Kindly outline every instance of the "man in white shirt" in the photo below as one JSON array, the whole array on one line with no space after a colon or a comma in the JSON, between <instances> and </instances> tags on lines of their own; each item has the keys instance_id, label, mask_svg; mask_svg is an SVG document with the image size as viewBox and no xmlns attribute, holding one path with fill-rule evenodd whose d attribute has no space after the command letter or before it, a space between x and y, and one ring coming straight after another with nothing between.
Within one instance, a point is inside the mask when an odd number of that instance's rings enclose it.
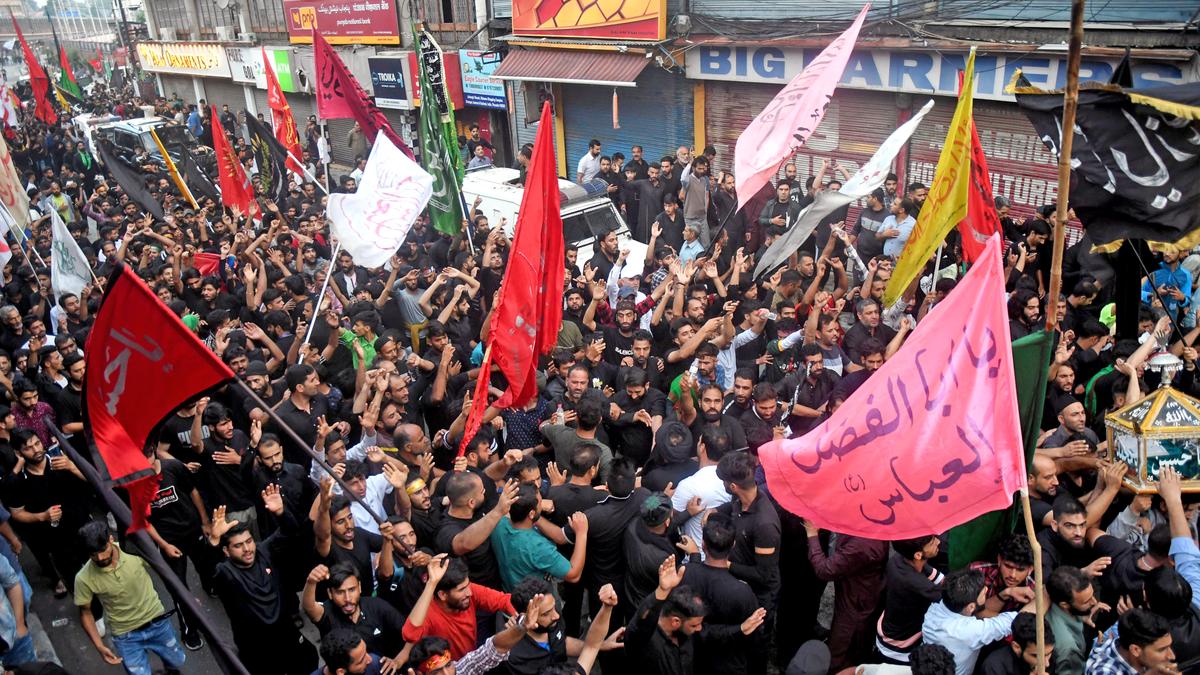
<instances>
[{"instance_id":1,"label":"man in white shirt","mask_svg":"<svg viewBox=\"0 0 1200 675\"><path fill-rule=\"evenodd\" d=\"M722 457L729 452L731 441L725 433L718 429L711 429L702 433L697 444L697 453L700 469L679 483L672 498L672 507L675 512L675 522L682 522L681 532L699 545L703 538L703 513L730 501L731 496L716 471L717 465ZM704 560L703 550L690 556L694 559Z\"/></svg>"},{"instance_id":2,"label":"man in white shirt","mask_svg":"<svg viewBox=\"0 0 1200 675\"><path fill-rule=\"evenodd\" d=\"M956 675L970 675L974 670L981 648L1011 635L1011 625L1018 612L1004 612L990 618L980 619L974 616L977 609L985 604L987 597L983 572L963 570L947 576L943 584L941 602L931 605L926 613L922 627L924 643L941 645L953 654L956 666Z\"/></svg>"},{"instance_id":3,"label":"man in white shirt","mask_svg":"<svg viewBox=\"0 0 1200 675\"><path fill-rule=\"evenodd\" d=\"M581 184L588 182L599 175L601 168L601 142L596 139L592 139L589 143L589 148L588 153L581 157L577 166L577 182Z\"/></svg>"}]
</instances>

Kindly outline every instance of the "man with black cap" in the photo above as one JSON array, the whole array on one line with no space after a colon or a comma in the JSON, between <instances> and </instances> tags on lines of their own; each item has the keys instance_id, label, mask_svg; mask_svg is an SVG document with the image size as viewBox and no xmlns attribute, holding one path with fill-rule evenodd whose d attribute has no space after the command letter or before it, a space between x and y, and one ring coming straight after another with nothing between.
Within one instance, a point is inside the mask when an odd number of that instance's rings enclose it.
<instances>
[{"instance_id":1,"label":"man with black cap","mask_svg":"<svg viewBox=\"0 0 1200 675\"><path fill-rule=\"evenodd\" d=\"M636 606L657 587L659 568L665 558L677 554L668 533L672 528L672 510L670 497L660 492L655 492L646 497L641 504L638 517L632 520L625 531L623 540L626 569L622 597L631 607Z\"/></svg>"}]
</instances>

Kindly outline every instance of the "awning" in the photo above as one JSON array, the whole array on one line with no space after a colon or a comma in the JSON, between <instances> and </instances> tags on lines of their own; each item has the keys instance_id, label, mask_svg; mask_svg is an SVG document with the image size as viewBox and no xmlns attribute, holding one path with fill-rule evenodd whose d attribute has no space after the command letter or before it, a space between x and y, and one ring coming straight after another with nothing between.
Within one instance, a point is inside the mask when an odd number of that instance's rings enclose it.
<instances>
[{"instance_id":1,"label":"awning","mask_svg":"<svg viewBox=\"0 0 1200 675\"><path fill-rule=\"evenodd\" d=\"M569 83L609 86L634 87L636 79L649 62L645 54L629 54L609 52L577 51L557 49L511 50L491 76L503 80Z\"/></svg>"}]
</instances>

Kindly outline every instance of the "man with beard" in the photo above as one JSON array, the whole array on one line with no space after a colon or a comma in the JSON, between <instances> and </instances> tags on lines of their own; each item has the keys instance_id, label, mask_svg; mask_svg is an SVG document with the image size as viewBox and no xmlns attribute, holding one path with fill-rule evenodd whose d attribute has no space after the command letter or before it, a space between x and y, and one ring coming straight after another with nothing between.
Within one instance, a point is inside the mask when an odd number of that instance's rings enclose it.
<instances>
[{"instance_id":1,"label":"man with beard","mask_svg":"<svg viewBox=\"0 0 1200 675\"><path fill-rule=\"evenodd\" d=\"M477 614L486 615L501 611L516 616L509 595L470 581L466 563L460 558L449 558L442 554L434 557L427 567L428 578L424 590L406 621L403 630L403 640L413 644L429 634L448 640L452 658L460 658L474 649L477 643Z\"/></svg>"},{"instance_id":2,"label":"man with beard","mask_svg":"<svg viewBox=\"0 0 1200 675\"><path fill-rule=\"evenodd\" d=\"M436 550L458 556L462 556L470 568L471 575L481 583L494 588L501 586L501 578L489 537L502 518L509 513L511 507L516 498L518 485L516 481L508 481L494 508L477 516L477 511L482 509L486 497L483 481L476 474L464 471L447 474L441 482L445 484L445 494L449 504L440 523L436 539Z\"/></svg>"},{"instance_id":3,"label":"man with beard","mask_svg":"<svg viewBox=\"0 0 1200 675\"><path fill-rule=\"evenodd\" d=\"M1098 611L1111 609L1099 601L1095 593L1093 580L1087 572L1074 566L1065 565L1056 569L1047 577L1046 588L1050 603L1046 616L1054 642L1055 672L1060 675L1083 675L1088 657L1090 641L1086 636L1092 616Z\"/></svg>"},{"instance_id":4,"label":"man with beard","mask_svg":"<svg viewBox=\"0 0 1200 675\"><path fill-rule=\"evenodd\" d=\"M722 387L715 381L701 387L699 392L700 406L698 414L692 406L684 405L679 420L688 424L693 436L697 438L701 437L705 427L713 427L724 433L729 438L732 450L741 450L748 447L745 429L740 420L725 412L724 397ZM694 539L699 540L698 530ZM685 374L685 378L690 379L690 374Z\"/></svg>"},{"instance_id":5,"label":"man with beard","mask_svg":"<svg viewBox=\"0 0 1200 675\"><path fill-rule=\"evenodd\" d=\"M986 656L980 664L978 672L982 675L1032 675L1038 671L1037 618L1035 614L1021 613L1014 620L1012 626L1012 641L1001 649L995 650ZM1051 672L1051 660L1055 656L1053 632L1046 623L1043 639L1045 650L1045 655L1040 672Z\"/></svg>"},{"instance_id":6,"label":"man with beard","mask_svg":"<svg viewBox=\"0 0 1200 675\"><path fill-rule=\"evenodd\" d=\"M324 637L334 630L345 629L355 632L364 640L370 653L378 655L391 656L398 655L403 646L402 632L404 619L397 610L384 600L362 593L362 586L352 566L344 563L329 568L324 565L318 565L309 573L304 588L301 603L305 613ZM325 583L329 598L317 604L317 586Z\"/></svg>"},{"instance_id":7,"label":"man with beard","mask_svg":"<svg viewBox=\"0 0 1200 675\"><path fill-rule=\"evenodd\" d=\"M685 224L696 228L700 235L701 244L706 247L711 243L712 235L708 226L708 213L710 204L709 165L707 158L701 156L694 159L691 164L682 170L680 196Z\"/></svg>"},{"instance_id":8,"label":"man with beard","mask_svg":"<svg viewBox=\"0 0 1200 675\"><path fill-rule=\"evenodd\" d=\"M595 253L589 264L596 270L594 279L607 279L619 255L616 231L611 231L598 238Z\"/></svg>"},{"instance_id":9,"label":"man with beard","mask_svg":"<svg viewBox=\"0 0 1200 675\"><path fill-rule=\"evenodd\" d=\"M723 224L725 229L729 234L729 241L735 248L740 246L744 243L745 233L744 217L738 209L735 176L730 172L720 172L717 183L718 189L713 192L712 199L716 220L718 227Z\"/></svg>"},{"instance_id":10,"label":"man with beard","mask_svg":"<svg viewBox=\"0 0 1200 675\"><path fill-rule=\"evenodd\" d=\"M236 520L257 532L257 516L253 493L244 479L241 466L250 444L258 444L262 429L260 425L251 426L251 432L256 435L252 438L235 427L226 408L218 403L210 403L207 398L201 398L196 407L197 414L193 418L191 440L194 451L199 455L198 487L207 505L225 505L231 518ZM202 432L202 426L209 430L207 439Z\"/></svg>"},{"instance_id":11,"label":"man with beard","mask_svg":"<svg viewBox=\"0 0 1200 675\"><path fill-rule=\"evenodd\" d=\"M862 365L864 343L869 339L874 339L887 346L896 336L896 331L881 322L880 304L871 298L857 300L855 307L857 321L846 333L842 342L842 347L856 364Z\"/></svg>"},{"instance_id":12,"label":"man with beard","mask_svg":"<svg viewBox=\"0 0 1200 675\"><path fill-rule=\"evenodd\" d=\"M784 418L785 412L779 404L778 394L772 384L761 382L754 387L752 394L753 406L740 417L740 424L744 430L748 446L752 452L756 452L759 447L774 438L782 438L784 431Z\"/></svg>"},{"instance_id":13,"label":"man with beard","mask_svg":"<svg viewBox=\"0 0 1200 675\"><path fill-rule=\"evenodd\" d=\"M297 433L302 442L310 446L316 441L317 421L328 412L328 398L320 392L320 379L313 367L307 364L296 364L287 368L285 375L288 397L277 409L277 418ZM286 461L301 465L308 471L312 464L311 458L303 447L290 440L290 436L283 433L278 433L283 442Z\"/></svg>"},{"instance_id":14,"label":"man with beard","mask_svg":"<svg viewBox=\"0 0 1200 675\"><path fill-rule=\"evenodd\" d=\"M357 527L349 499L344 495L333 495L333 478L327 478L322 481L320 497L314 524L315 549L319 559L331 566L344 562L352 565L363 587L374 590L374 573L373 556L383 548L382 536Z\"/></svg>"},{"instance_id":15,"label":"man with beard","mask_svg":"<svg viewBox=\"0 0 1200 675\"><path fill-rule=\"evenodd\" d=\"M806 197L802 183L797 176L797 168L794 162L788 162L784 167L784 179L778 184L787 184L789 187L789 199L793 202L800 205L802 207L812 202L811 198Z\"/></svg>"},{"instance_id":16,"label":"man with beard","mask_svg":"<svg viewBox=\"0 0 1200 675\"><path fill-rule=\"evenodd\" d=\"M790 184L781 181L776 187L776 199L767 202L758 216L758 223L764 230L770 227L785 229L795 222L801 210L798 202L793 202L790 197L791 191Z\"/></svg>"},{"instance_id":17,"label":"man with beard","mask_svg":"<svg viewBox=\"0 0 1200 675\"><path fill-rule=\"evenodd\" d=\"M649 166L646 177L641 177L626 183L626 190L632 195L633 200L627 199L625 203L626 212L630 209L631 201L636 202L636 229L633 233L633 237L638 241L645 243L649 242L651 227L662 208L665 195L671 194L663 180L660 174L660 168L656 166Z\"/></svg>"},{"instance_id":18,"label":"man with beard","mask_svg":"<svg viewBox=\"0 0 1200 675\"><path fill-rule=\"evenodd\" d=\"M621 365L623 359L633 355L632 345L638 322L638 313L632 297L624 297L616 303L615 314L615 326L602 324L598 326L604 337L605 351L605 360L612 365Z\"/></svg>"},{"instance_id":19,"label":"man with beard","mask_svg":"<svg viewBox=\"0 0 1200 675\"><path fill-rule=\"evenodd\" d=\"M884 364L887 347L876 338L867 338L860 343L859 348L862 367L856 370L852 370L854 364L847 364L848 373L844 374L835 386L829 400L833 402L844 401L874 373Z\"/></svg>"},{"instance_id":20,"label":"man with beard","mask_svg":"<svg viewBox=\"0 0 1200 675\"><path fill-rule=\"evenodd\" d=\"M671 540L673 511L669 496L657 491L646 498L639 509L639 515L628 526L624 534L623 547L626 571L623 592L629 606L636 606L657 587L658 569L665 557L675 555L677 549Z\"/></svg>"},{"instance_id":21,"label":"man with beard","mask_svg":"<svg viewBox=\"0 0 1200 675\"><path fill-rule=\"evenodd\" d=\"M178 674L186 659L186 655L172 626L148 572L149 565L141 558L124 552L115 542L107 525L101 521L93 521L78 529L79 543L90 559L76 575L74 602L79 609L82 627L98 653L108 665L122 664L128 673L149 673L150 653L157 654L162 661L168 675ZM91 610L93 599L100 600L114 648L109 649L103 642Z\"/></svg>"},{"instance_id":22,"label":"man with beard","mask_svg":"<svg viewBox=\"0 0 1200 675\"><path fill-rule=\"evenodd\" d=\"M1015 340L1033 333L1040 329L1041 307L1041 301L1036 292L1032 290L1022 288L1015 291L1008 301L1008 312L1011 338Z\"/></svg>"},{"instance_id":23,"label":"man with beard","mask_svg":"<svg viewBox=\"0 0 1200 675\"><path fill-rule=\"evenodd\" d=\"M583 292L580 288L572 286L564 292L564 301L565 307L563 313L563 321L569 321L576 324L581 333L588 329L584 326L583 319L584 310L587 304L584 298Z\"/></svg>"},{"instance_id":24,"label":"man with beard","mask_svg":"<svg viewBox=\"0 0 1200 675\"><path fill-rule=\"evenodd\" d=\"M636 330L633 335L631 345L631 356L622 358L620 363L621 369L617 377L618 388L623 386L626 377L633 367L641 370L647 375L647 382L651 388L662 391L662 374L665 368L665 364L661 358L651 354L654 340L653 335L647 330Z\"/></svg>"},{"instance_id":25,"label":"man with beard","mask_svg":"<svg viewBox=\"0 0 1200 675\"><path fill-rule=\"evenodd\" d=\"M736 420L749 409L753 387L755 383L757 368L739 368L734 375L732 390L725 397L722 413Z\"/></svg>"},{"instance_id":26,"label":"man with beard","mask_svg":"<svg viewBox=\"0 0 1200 675\"><path fill-rule=\"evenodd\" d=\"M653 439L653 429L660 426L666 414L667 400L663 393L650 387L645 371L638 368L631 368L625 378L623 390L615 395L609 405L608 417L609 435L615 452L632 458L640 465L644 465L649 456Z\"/></svg>"},{"instance_id":27,"label":"man with beard","mask_svg":"<svg viewBox=\"0 0 1200 675\"><path fill-rule=\"evenodd\" d=\"M497 560L504 589L511 592L527 577L534 575L540 578L552 578L572 583L578 582L582 574L587 554L588 519L580 512L571 513L568 521L575 535L571 556L569 560L556 549L554 544L535 527L540 517L541 496L537 487L532 485L521 485L508 516L501 519L489 537Z\"/></svg>"},{"instance_id":28,"label":"man with beard","mask_svg":"<svg viewBox=\"0 0 1200 675\"><path fill-rule=\"evenodd\" d=\"M778 385L778 390L784 399L787 413L786 419L793 437L802 436L820 423L827 411L828 402L839 380L838 376L824 369L824 357L821 349L817 344L811 343L803 346L800 351L803 358L804 368L803 375L799 372L788 375Z\"/></svg>"},{"instance_id":29,"label":"man with beard","mask_svg":"<svg viewBox=\"0 0 1200 675\"><path fill-rule=\"evenodd\" d=\"M317 495L316 486L308 477L302 466L284 461L283 448L279 438L273 434L261 434L254 453L252 462L247 462L243 465L248 469L250 483L254 489L260 491L273 484L278 486L284 500L285 506L297 522L307 522L308 512ZM258 422L253 422L253 426L260 426ZM263 527L263 531L274 529Z\"/></svg>"},{"instance_id":30,"label":"man with beard","mask_svg":"<svg viewBox=\"0 0 1200 675\"><path fill-rule=\"evenodd\" d=\"M1044 453L1036 452L1028 472L1027 480L1030 497L1031 514L1036 528L1040 529L1051 525L1053 503L1058 494L1059 481L1058 474L1058 469L1054 460Z\"/></svg>"},{"instance_id":31,"label":"man with beard","mask_svg":"<svg viewBox=\"0 0 1200 675\"><path fill-rule=\"evenodd\" d=\"M57 398L57 415L62 426L61 430L70 438L72 446L81 451L82 456L88 456L84 431L84 418L82 409L83 383L86 370L86 362L84 356L76 352L65 354L62 360L64 371L67 377L67 386L62 389Z\"/></svg>"},{"instance_id":32,"label":"man with beard","mask_svg":"<svg viewBox=\"0 0 1200 675\"><path fill-rule=\"evenodd\" d=\"M276 386L270 378L265 362L255 360L250 362L247 366L243 376L247 386L259 396L268 406L274 406L282 401L284 392L282 387ZM247 396L242 399L242 411L247 418L253 421L266 422L269 418L266 411L261 409L253 399Z\"/></svg>"},{"instance_id":33,"label":"man with beard","mask_svg":"<svg viewBox=\"0 0 1200 675\"><path fill-rule=\"evenodd\" d=\"M287 560L287 541L298 533L298 525L285 508L277 488L270 487L262 494L266 508L279 519L280 528L258 545L246 525L227 520L224 506L214 510L208 537L209 545L221 547L226 559L218 564L213 579L214 590L228 616L240 660L253 675L271 675L277 673L289 675L309 675L317 665L317 651L294 624L287 605L294 603L294 590L283 587L283 576L289 570L276 568L272 562Z\"/></svg>"},{"instance_id":34,"label":"man with beard","mask_svg":"<svg viewBox=\"0 0 1200 675\"><path fill-rule=\"evenodd\" d=\"M1033 600L1035 589L1032 573L1034 563L1032 549L1028 538L1025 534L1013 533L1001 542L994 564L981 561L972 562L969 569L981 572L984 576L987 599L983 606L977 610L976 615L982 618L993 616L1005 611L1016 611Z\"/></svg>"},{"instance_id":35,"label":"man with beard","mask_svg":"<svg viewBox=\"0 0 1200 675\"><path fill-rule=\"evenodd\" d=\"M1090 577L1099 577L1111 563L1111 558L1104 556L1097 557L1093 552L1086 536L1090 521L1089 512L1079 500L1064 494L1057 498L1054 505L1050 527L1039 532L1037 538L1042 547L1044 569L1052 571L1060 566L1069 566L1078 567ZM1121 474L1115 474L1118 480L1124 473L1124 465L1109 465L1104 472L1113 474L1112 466L1121 466Z\"/></svg>"}]
</instances>

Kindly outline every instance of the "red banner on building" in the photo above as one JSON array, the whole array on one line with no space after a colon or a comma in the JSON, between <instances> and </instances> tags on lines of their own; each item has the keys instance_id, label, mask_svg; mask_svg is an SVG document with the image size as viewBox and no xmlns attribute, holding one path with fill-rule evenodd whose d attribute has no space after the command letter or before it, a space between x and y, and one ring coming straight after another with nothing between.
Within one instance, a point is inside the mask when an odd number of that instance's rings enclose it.
<instances>
[{"instance_id":1,"label":"red banner on building","mask_svg":"<svg viewBox=\"0 0 1200 675\"><path fill-rule=\"evenodd\" d=\"M330 44L400 45L400 39L397 8L394 0L370 0L363 2L356 0L283 0L283 8L291 44L312 44L312 31L314 26Z\"/></svg>"}]
</instances>

